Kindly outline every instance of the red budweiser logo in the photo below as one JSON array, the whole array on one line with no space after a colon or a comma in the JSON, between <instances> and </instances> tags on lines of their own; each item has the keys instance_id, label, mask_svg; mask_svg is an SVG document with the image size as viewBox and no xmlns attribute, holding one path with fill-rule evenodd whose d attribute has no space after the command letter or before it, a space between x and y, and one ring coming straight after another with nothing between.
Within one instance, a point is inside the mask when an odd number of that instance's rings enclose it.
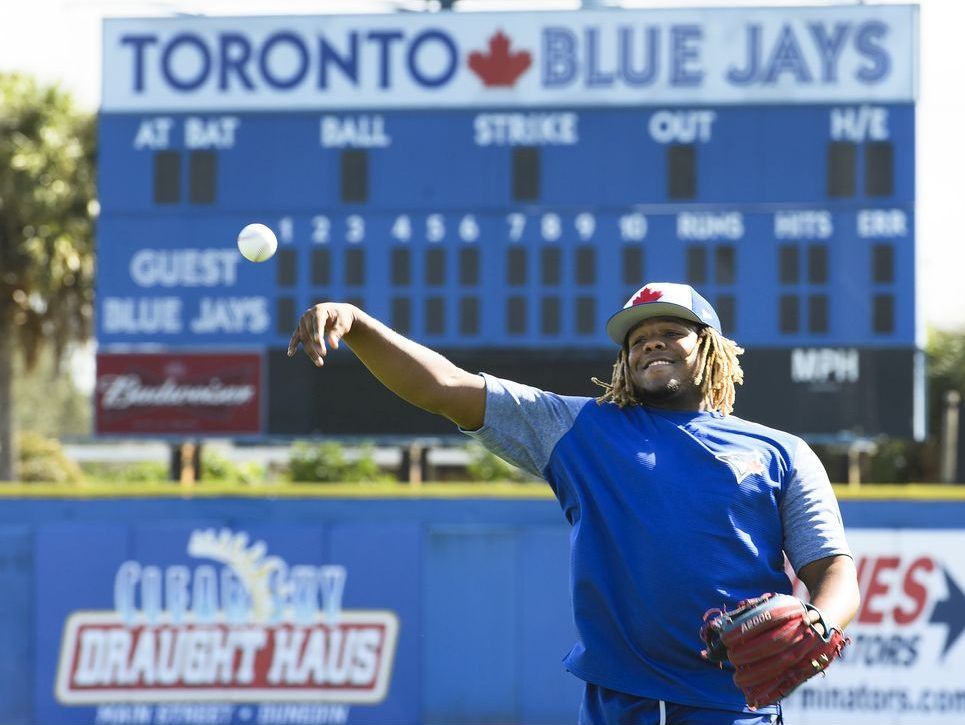
<instances>
[{"instance_id":1,"label":"red budweiser logo","mask_svg":"<svg viewBox=\"0 0 965 725\"><path fill-rule=\"evenodd\" d=\"M98 374L95 400L98 433L124 434L133 433L185 434L190 433L258 433L261 429L261 355L247 353L224 354L103 354L98 356Z\"/></svg>"}]
</instances>

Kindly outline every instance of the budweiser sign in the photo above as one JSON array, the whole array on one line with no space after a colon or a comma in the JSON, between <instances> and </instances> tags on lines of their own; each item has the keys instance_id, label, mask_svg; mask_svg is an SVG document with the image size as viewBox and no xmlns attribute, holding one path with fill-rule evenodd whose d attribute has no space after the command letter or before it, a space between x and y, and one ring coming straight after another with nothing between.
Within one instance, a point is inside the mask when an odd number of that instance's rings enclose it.
<instances>
[{"instance_id":1,"label":"budweiser sign","mask_svg":"<svg viewBox=\"0 0 965 725\"><path fill-rule=\"evenodd\" d=\"M180 384L172 378L167 378L159 385L146 385L139 375L135 374L106 376L98 382L103 394L101 399L103 410L125 409L135 406L170 406L189 405L212 406L238 406L246 404L256 396L257 390L254 384L226 385L218 378L214 378L201 385Z\"/></svg>"},{"instance_id":2,"label":"budweiser sign","mask_svg":"<svg viewBox=\"0 0 965 725\"><path fill-rule=\"evenodd\" d=\"M208 433L212 434L255 433L261 432L261 355L246 353L242 354L103 354L98 356L96 398L97 433L102 434L181 434Z\"/></svg>"},{"instance_id":3,"label":"budweiser sign","mask_svg":"<svg viewBox=\"0 0 965 725\"><path fill-rule=\"evenodd\" d=\"M341 605L347 574L342 565L290 565L279 557L268 555L264 541L250 543L247 532L207 529L191 532L187 553L201 560L196 567L174 565L163 567L132 560L121 563L114 577L114 610L73 612L65 624L56 680L56 695L63 704L195 702L323 702L372 705L386 698L399 629L396 613L386 610L343 610Z\"/></svg>"}]
</instances>

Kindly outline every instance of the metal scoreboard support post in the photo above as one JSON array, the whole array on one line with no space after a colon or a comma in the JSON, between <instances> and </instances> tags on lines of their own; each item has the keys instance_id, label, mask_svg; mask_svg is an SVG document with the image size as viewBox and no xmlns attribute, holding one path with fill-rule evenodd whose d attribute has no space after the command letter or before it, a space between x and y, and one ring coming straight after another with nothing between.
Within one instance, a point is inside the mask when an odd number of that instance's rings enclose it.
<instances>
[{"instance_id":1,"label":"metal scoreboard support post","mask_svg":"<svg viewBox=\"0 0 965 725\"><path fill-rule=\"evenodd\" d=\"M565 393L592 393L590 376L607 376L615 354L603 331L605 321L644 280L689 281L716 305L727 334L746 347L747 382L738 397L736 413L812 437L923 436L923 373L915 306L914 183L917 7L856 5L827 7L248 18L109 19L104 26L104 97L101 117L97 428L100 433L183 436L416 435L454 432L445 422L410 408L381 389L349 352L335 355L323 373L283 353L299 313L320 299L348 300L462 364ZM275 228L282 245L272 262L244 262L233 245L238 230L254 220Z\"/></svg>"}]
</instances>

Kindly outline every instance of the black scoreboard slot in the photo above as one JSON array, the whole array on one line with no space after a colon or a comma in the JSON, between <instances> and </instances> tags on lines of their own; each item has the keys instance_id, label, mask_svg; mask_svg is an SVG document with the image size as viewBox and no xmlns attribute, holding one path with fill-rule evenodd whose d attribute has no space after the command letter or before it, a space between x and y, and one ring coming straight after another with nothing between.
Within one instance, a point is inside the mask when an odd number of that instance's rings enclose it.
<instances>
[{"instance_id":1,"label":"black scoreboard slot","mask_svg":"<svg viewBox=\"0 0 965 725\"><path fill-rule=\"evenodd\" d=\"M173 151L160 151L154 154L154 203L159 204L171 204L180 202L181 174L181 158L180 153Z\"/></svg>"},{"instance_id":2,"label":"black scoreboard slot","mask_svg":"<svg viewBox=\"0 0 965 725\"><path fill-rule=\"evenodd\" d=\"M576 299L576 333L583 335L591 335L596 333L598 329L596 319L596 299L590 296L578 296Z\"/></svg>"},{"instance_id":3,"label":"black scoreboard slot","mask_svg":"<svg viewBox=\"0 0 965 725\"><path fill-rule=\"evenodd\" d=\"M433 335L442 335L445 331L445 300L443 297L435 296L426 298L424 305L425 311L425 316L424 325L426 334Z\"/></svg>"},{"instance_id":4,"label":"black scoreboard slot","mask_svg":"<svg viewBox=\"0 0 965 725\"><path fill-rule=\"evenodd\" d=\"M360 248L351 248L345 251L345 284L349 286L360 286L364 284L365 280L365 261L364 250Z\"/></svg>"},{"instance_id":5,"label":"black scoreboard slot","mask_svg":"<svg viewBox=\"0 0 965 725\"><path fill-rule=\"evenodd\" d=\"M696 147L692 144L672 144L667 147L667 194L669 199L676 200L694 199L696 195Z\"/></svg>"},{"instance_id":6,"label":"black scoreboard slot","mask_svg":"<svg viewBox=\"0 0 965 725\"><path fill-rule=\"evenodd\" d=\"M391 320L392 328L402 334L409 334L411 331L411 301L409 297L394 297L391 301Z\"/></svg>"},{"instance_id":7,"label":"black scoreboard slot","mask_svg":"<svg viewBox=\"0 0 965 725\"><path fill-rule=\"evenodd\" d=\"M427 250L425 258L425 283L430 286L442 286L446 280L445 267L445 250L439 247L435 247Z\"/></svg>"},{"instance_id":8,"label":"black scoreboard slot","mask_svg":"<svg viewBox=\"0 0 965 725\"><path fill-rule=\"evenodd\" d=\"M575 281L577 285L591 285L595 283L596 279L596 249L588 245L584 245L576 248Z\"/></svg>"},{"instance_id":9,"label":"black scoreboard slot","mask_svg":"<svg viewBox=\"0 0 965 725\"><path fill-rule=\"evenodd\" d=\"M290 297L282 297L277 299L276 304L276 331L281 335L291 334L296 325L296 313L295 300Z\"/></svg>"},{"instance_id":10,"label":"black scoreboard slot","mask_svg":"<svg viewBox=\"0 0 965 725\"><path fill-rule=\"evenodd\" d=\"M391 283L395 286L407 286L411 284L411 254L409 248L397 247L391 250L390 267Z\"/></svg>"},{"instance_id":11,"label":"black scoreboard slot","mask_svg":"<svg viewBox=\"0 0 965 725\"><path fill-rule=\"evenodd\" d=\"M800 327L799 301L797 296L793 295L781 295L779 303L779 329L781 333L795 333L799 331Z\"/></svg>"},{"instance_id":12,"label":"black scoreboard slot","mask_svg":"<svg viewBox=\"0 0 965 725\"><path fill-rule=\"evenodd\" d=\"M829 144L827 152L827 195L832 198L851 197L855 196L856 176L856 145L850 142L834 141Z\"/></svg>"},{"instance_id":13,"label":"black scoreboard slot","mask_svg":"<svg viewBox=\"0 0 965 725\"><path fill-rule=\"evenodd\" d=\"M475 297L462 297L459 302L459 332L463 335L477 335L479 332L479 300Z\"/></svg>"},{"instance_id":14,"label":"black scoreboard slot","mask_svg":"<svg viewBox=\"0 0 965 725\"><path fill-rule=\"evenodd\" d=\"M331 262L330 251L326 248L314 249L311 254L311 281L313 286L328 286L331 282Z\"/></svg>"},{"instance_id":15,"label":"black scoreboard slot","mask_svg":"<svg viewBox=\"0 0 965 725\"><path fill-rule=\"evenodd\" d=\"M540 253L541 283L546 286L557 285L561 284L562 270L562 258L561 249L556 246L549 246L541 248Z\"/></svg>"},{"instance_id":16,"label":"black scoreboard slot","mask_svg":"<svg viewBox=\"0 0 965 725\"><path fill-rule=\"evenodd\" d=\"M512 200L517 201L534 201L539 199L541 182L540 165L540 149L536 147L515 147L512 154Z\"/></svg>"},{"instance_id":17,"label":"black scoreboard slot","mask_svg":"<svg viewBox=\"0 0 965 725\"><path fill-rule=\"evenodd\" d=\"M545 335L554 335L559 334L561 327L561 317L560 298L556 296L549 296L541 298L541 333Z\"/></svg>"},{"instance_id":18,"label":"black scoreboard slot","mask_svg":"<svg viewBox=\"0 0 965 725\"><path fill-rule=\"evenodd\" d=\"M636 287L643 283L644 278L643 249L638 246L624 246L622 252L622 280L624 285Z\"/></svg>"},{"instance_id":19,"label":"black scoreboard slot","mask_svg":"<svg viewBox=\"0 0 965 725\"><path fill-rule=\"evenodd\" d=\"M874 296L873 315L872 328L874 333L892 333L894 330L894 296L890 294L880 294Z\"/></svg>"},{"instance_id":20,"label":"black scoreboard slot","mask_svg":"<svg viewBox=\"0 0 965 725\"><path fill-rule=\"evenodd\" d=\"M868 197L880 197L891 196L894 190L893 179L893 144L889 141L877 141L867 143L865 147L865 192Z\"/></svg>"},{"instance_id":21,"label":"black scoreboard slot","mask_svg":"<svg viewBox=\"0 0 965 725\"><path fill-rule=\"evenodd\" d=\"M475 248L461 248L459 254L459 284L462 286L475 286L479 284L479 251Z\"/></svg>"},{"instance_id":22,"label":"black scoreboard slot","mask_svg":"<svg viewBox=\"0 0 965 725\"><path fill-rule=\"evenodd\" d=\"M691 245L686 249L686 264L687 278L690 285L703 285L707 280L707 249L702 246Z\"/></svg>"},{"instance_id":23,"label":"black scoreboard slot","mask_svg":"<svg viewBox=\"0 0 965 725\"><path fill-rule=\"evenodd\" d=\"M281 287L290 287L295 285L297 273L296 254L295 249L280 249L276 257L276 283Z\"/></svg>"},{"instance_id":24,"label":"black scoreboard slot","mask_svg":"<svg viewBox=\"0 0 965 725\"><path fill-rule=\"evenodd\" d=\"M729 336L734 334L736 327L736 303L734 295L730 294L721 294L716 297L714 306L720 320L724 334Z\"/></svg>"},{"instance_id":25,"label":"black scoreboard slot","mask_svg":"<svg viewBox=\"0 0 965 725\"><path fill-rule=\"evenodd\" d=\"M819 334L827 333L829 328L828 313L828 295L819 294L809 296L808 303L808 329L810 333Z\"/></svg>"},{"instance_id":26,"label":"black scoreboard slot","mask_svg":"<svg viewBox=\"0 0 965 725\"><path fill-rule=\"evenodd\" d=\"M520 246L516 246L507 249L507 284L511 286L522 286L526 284L527 273L526 262L526 249Z\"/></svg>"},{"instance_id":27,"label":"black scoreboard slot","mask_svg":"<svg viewBox=\"0 0 965 725\"><path fill-rule=\"evenodd\" d=\"M213 204L216 200L217 155L214 151L206 150L195 150L190 153L189 164L189 201L194 204Z\"/></svg>"},{"instance_id":28,"label":"black scoreboard slot","mask_svg":"<svg viewBox=\"0 0 965 725\"><path fill-rule=\"evenodd\" d=\"M720 245L715 251L715 280L717 284L734 284L736 277L736 269L735 250L732 245Z\"/></svg>"},{"instance_id":29,"label":"black scoreboard slot","mask_svg":"<svg viewBox=\"0 0 965 725\"><path fill-rule=\"evenodd\" d=\"M515 295L507 298L506 313L506 329L508 334L519 335L526 333L526 298L520 295Z\"/></svg>"},{"instance_id":30,"label":"black scoreboard slot","mask_svg":"<svg viewBox=\"0 0 965 725\"><path fill-rule=\"evenodd\" d=\"M345 203L363 203L368 201L368 152L364 149L344 149L341 154L341 200Z\"/></svg>"},{"instance_id":31,"label":"black scoreboard slot","mask_svg":"<svg viewBox=\"0 0 965 725\"><path fill-rule=\"evenodd\" d=\"M888 244L874 244L872 254L872 282L879 284L889 284L894 282L894 249L892 245Z\"/></svg>"},{"instance_id":32,"label":"black scoreboard slot","mask_svg":"<svg viewBox=\"0 0 965 725\"><path fill-rule=\"evenodd\" d=\"M826 284L828 281L828 250L827 245L821 244L816 244L808 247L808 282L811 284Z\"/></svg>"},{"instance_id":33,"label":"black scoreboard slot","mask_svg":"<svg viewBox=\"0 0 965 725\"><path fill-rule=\"evenodd\" d=\"M799 249L794 245L781 245L779 249L778 263L778 277L781 284L797 284L800 278L799 259Z\"/></svg>"}]
</instances>

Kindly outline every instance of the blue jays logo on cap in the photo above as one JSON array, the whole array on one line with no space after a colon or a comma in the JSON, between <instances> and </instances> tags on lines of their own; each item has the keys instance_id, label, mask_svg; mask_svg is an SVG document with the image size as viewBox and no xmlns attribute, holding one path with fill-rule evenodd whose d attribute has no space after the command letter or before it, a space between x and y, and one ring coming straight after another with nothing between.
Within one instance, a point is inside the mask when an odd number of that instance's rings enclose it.
<instances>
[{"instance_id":1,"label":"blue jays logo on cap","mask_svg":"<svg viewBox=\"0 0 965 725\"><path fill-rule=\"evenodd\" d=\"M640 322L653 317L675 317L713 328L718 332L722 332L719 318L710 303L689 285L674 283L647 283L631 296L623 308L611 317L607 323L606 330L609 338L619 345L623 345L628 332Z\"/></svg>"}]
</instances>

